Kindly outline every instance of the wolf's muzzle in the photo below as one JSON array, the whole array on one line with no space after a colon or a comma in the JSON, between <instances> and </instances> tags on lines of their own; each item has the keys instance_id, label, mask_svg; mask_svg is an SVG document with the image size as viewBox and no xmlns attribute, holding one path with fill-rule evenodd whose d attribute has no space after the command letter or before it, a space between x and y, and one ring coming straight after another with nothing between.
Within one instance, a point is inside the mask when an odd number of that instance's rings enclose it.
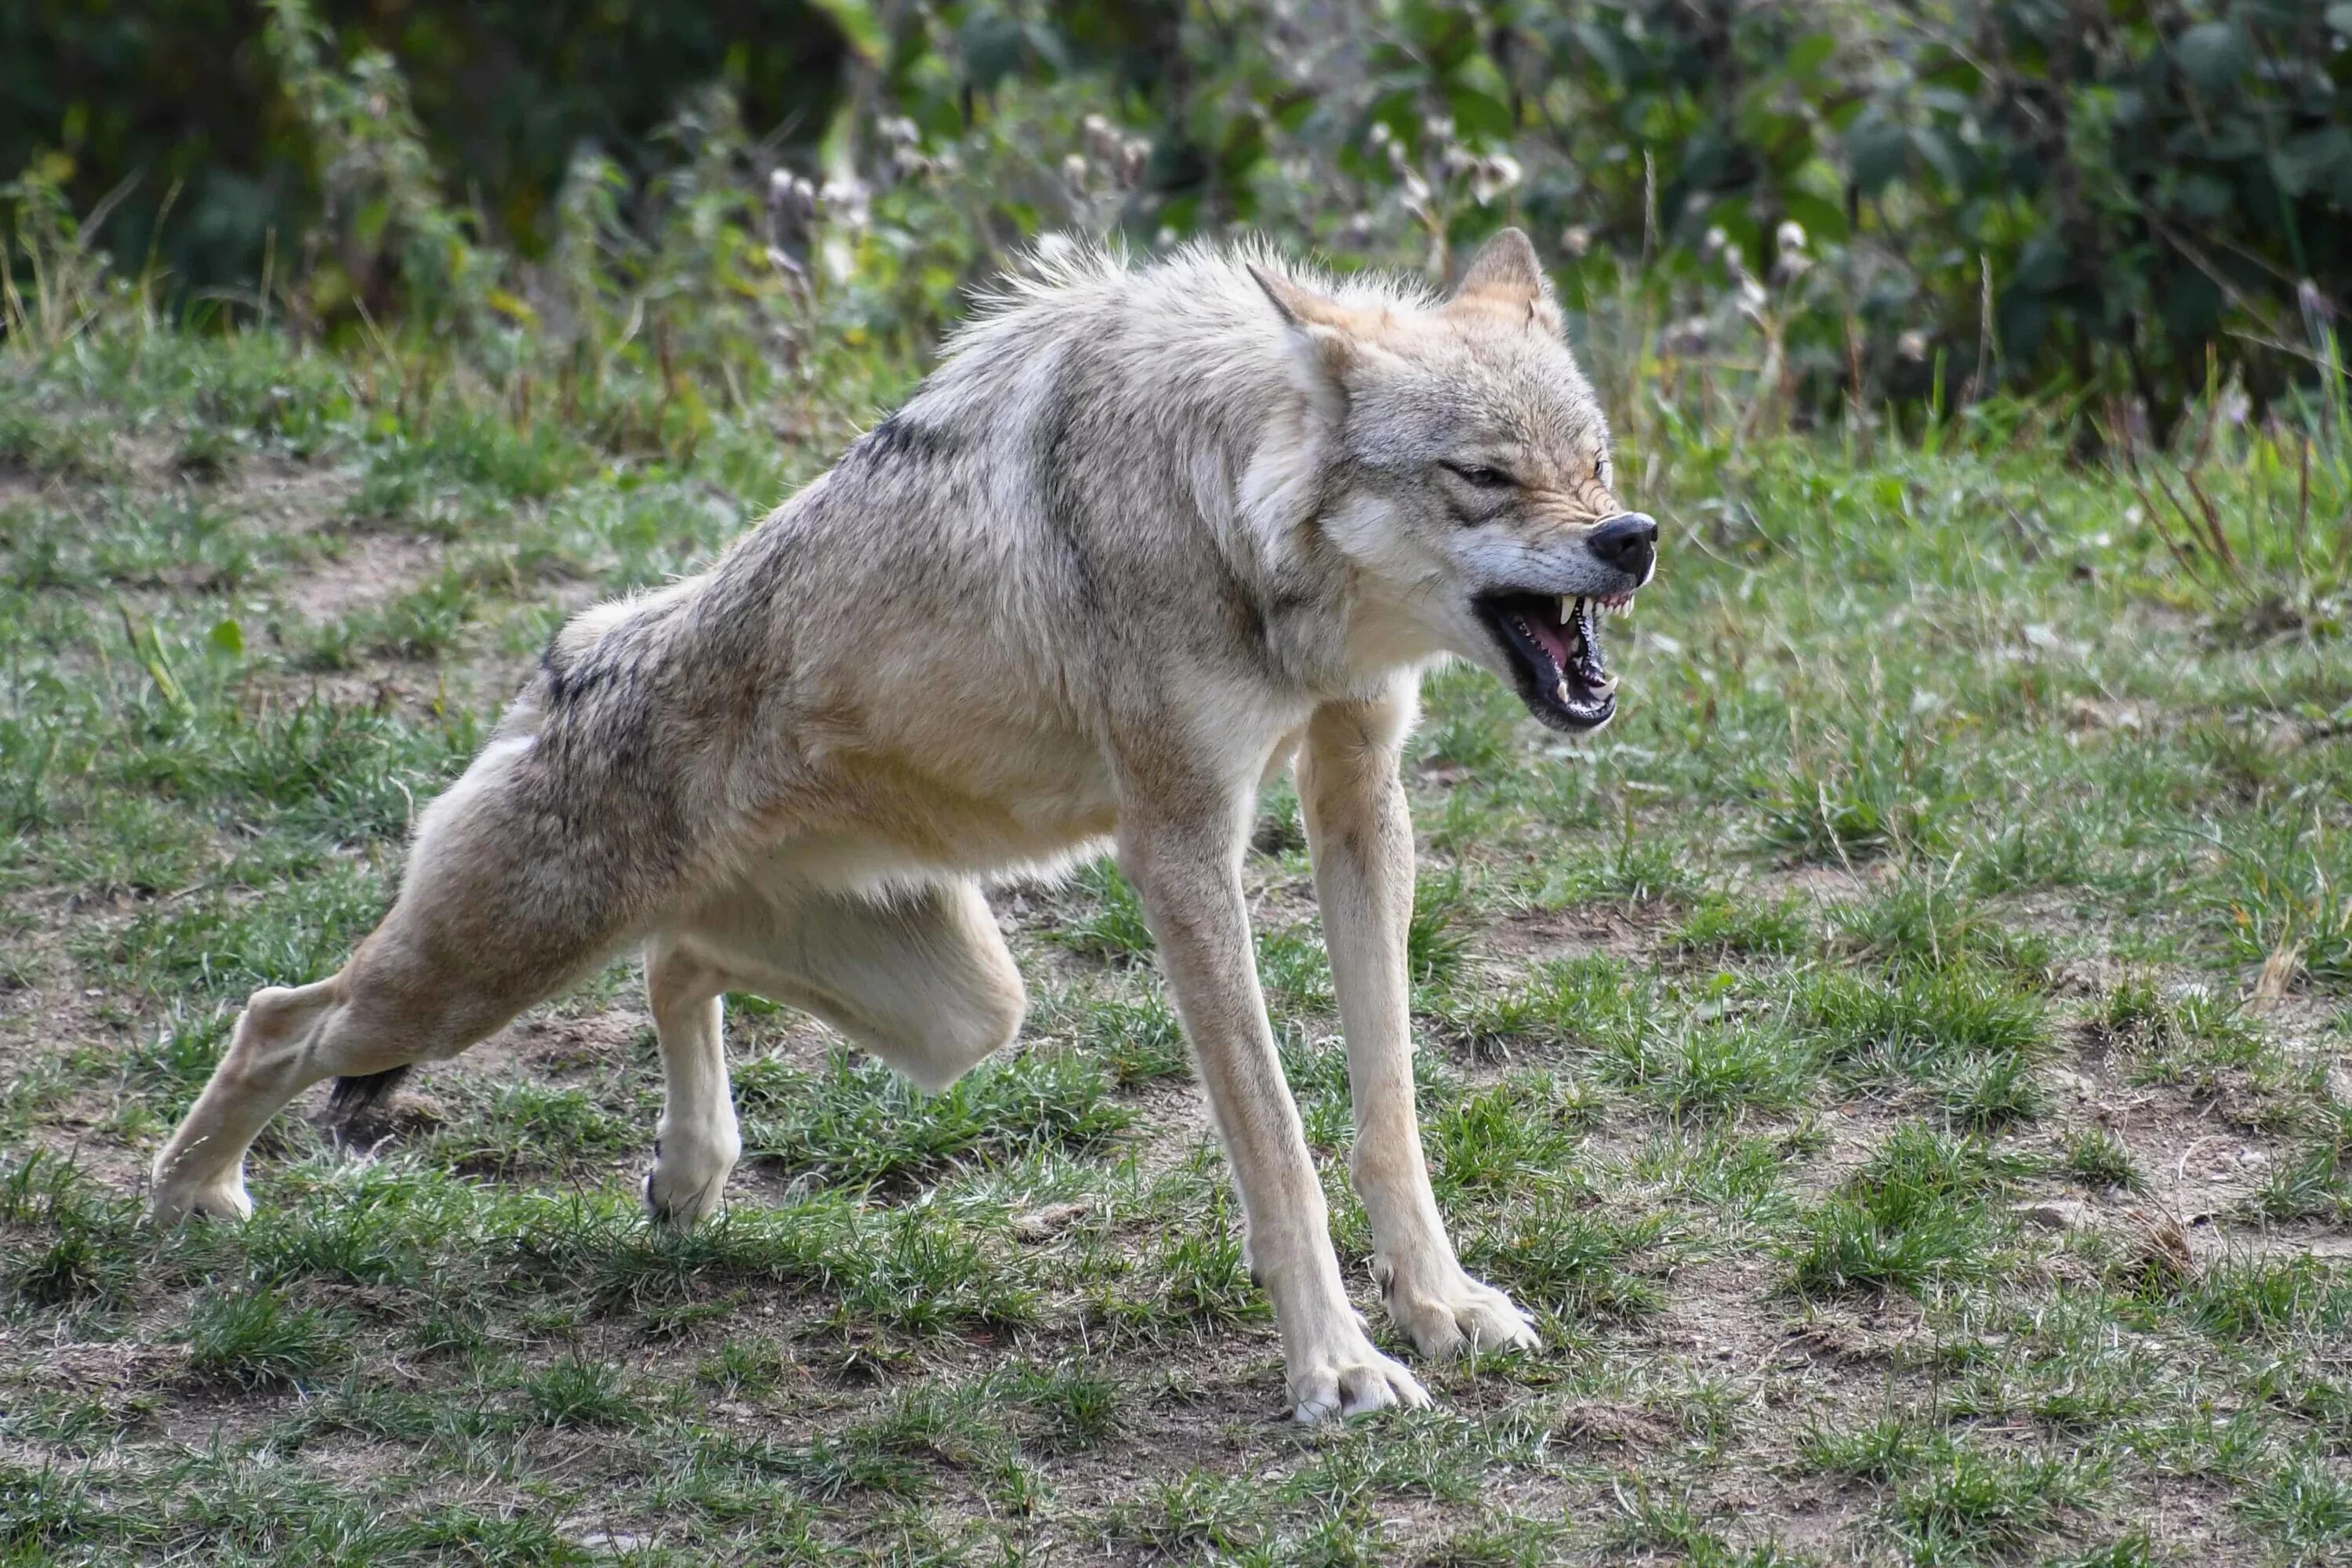
<instances>
[{"instance_id":1,"label":"wolf's muzzle","mask_svg":"<svg viewBox=\"0 0 2352 1568\"><path fill-rule=\"evenodd\" d=\"M1602 522L1585 536L1584 543L1591 553L1604 564L1634 579L1637 585L1646 582L1655 564L1658 527L1654 520L1646 514L1626 512Z\"/></svg>"}]
</instances>

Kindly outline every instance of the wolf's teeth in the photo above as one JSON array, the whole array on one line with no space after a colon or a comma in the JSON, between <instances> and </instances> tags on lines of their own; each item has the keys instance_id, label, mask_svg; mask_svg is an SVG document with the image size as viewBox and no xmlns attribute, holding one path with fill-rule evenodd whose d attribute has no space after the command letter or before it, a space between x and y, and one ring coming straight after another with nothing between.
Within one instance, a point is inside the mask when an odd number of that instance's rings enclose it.
<instances>
[{"instance_id":1,"label":"wolf's teeth","mask_svg":"<svg viewBox=\"0 0 2352 1568\"><path fill-rule=\"evenodd\" d=\"M1571 624L1573 616L1573 596L1564 595L1559 597L1559 619L1564 626Z\"/></svg>"},{"instance_id":2,"label":"wolf's teeth","mask_svg":"<svg viewBox=\"0 0 2352 1568\"><path fill-rule=\"evenodd\" d=\"M1556 698L1562 705L1573 705L1573 700L1564 674L1556 685L1555 693Z\"/></svg>"}]
</instances>

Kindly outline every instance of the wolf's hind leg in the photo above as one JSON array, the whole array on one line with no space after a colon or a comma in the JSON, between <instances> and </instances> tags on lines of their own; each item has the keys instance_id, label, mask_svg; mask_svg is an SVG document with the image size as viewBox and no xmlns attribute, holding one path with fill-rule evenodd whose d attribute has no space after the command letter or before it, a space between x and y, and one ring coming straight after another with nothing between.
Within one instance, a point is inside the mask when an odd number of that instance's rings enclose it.
<instances>
[{"instance_id":1,"label":"wolf's hind leg","mask_svg":"<svg viewBox=\"0 0 2352 1568\"><path fill-rule=\"evenodd\" d=\"M242 1173L246 1150L266 1122L295 1096L325 1079L381 1076L415 1062L455 1057L593 964L618 933L610 880L581 870L508 785L508 755L488 752L425 815L394 907L336 975L299 988L267 987L253 993L208 1083L152 1166L152 1211L165 1223L196 1213L241 1217L251 1212Z\"/></svg>"},{"instance_id":2,"label":"wolf's hind leg","mask_svg":"<svg viewBox=\"0 0 2352 1568\"><path fill-rule=\"evenodd\" d=\"M537 998L471 992L463 971L425 969L391 952L380 932L335 976L299 988L265 987L254 993L237 1019L230 1043L202 1093L153 1165L151 1206L156 1218L168 1224L194 1214L242 1218L252 1211L242 1174L245 1152L268 1121L301 1091L326 1079L383 1074L420 1060L455 1056Z\"/></svg>"},{"instance_id":3,"label":"wolf's hind leg","mask_svg":"<svg viewBox=\"0 0 2352 1568\"><path fill-rule=\"evenodd\" d=\"M793 955L814 992L811 1007L926 1092L938 1093L1015 1037L1025 1010L1024 984L982 891L971 882L950 881L873 900L848 895L818 895L800 909L801 932Z\"/></svg>"},{"instance_id":4,"label":"wolf's hind leg","mask_svg":"<svg viewBox=\"0 0 2352 1568\"><path fill-rule=\"evenodd\" d=\"M977 887L957 881L879 898L795 888L738 891L705 908L688 927L656 942L647 954L647 984L665 1075L665 1105L645 1194L655 1221L684 1229L715 1210L741 1147L722 1042L722 993L745 990L809 1011L841 1030L927 1091L939 1092L1015 1036L1026 1004L1024 983Z\"/></svg>"}]
</instances>

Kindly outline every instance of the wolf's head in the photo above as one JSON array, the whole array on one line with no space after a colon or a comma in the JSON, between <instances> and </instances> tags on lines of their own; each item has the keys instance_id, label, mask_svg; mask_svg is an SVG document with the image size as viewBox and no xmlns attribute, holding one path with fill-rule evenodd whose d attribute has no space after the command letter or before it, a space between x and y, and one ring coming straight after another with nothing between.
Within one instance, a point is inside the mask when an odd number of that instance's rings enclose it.
<instances>
[{"instance_id":1,"label":"wolf's head","mask_svg":"<svg viewBox=\"0 0 2352 1568\"><path fill-rule=\"evenodd\" d=\"M1594 626L1599 612L1622 608L1654 573L1658 529L1651 518L1624 510L1615 493L1606 421L1564 341L1561 319L1530 242L1512 227L1483 247L1451 299L1436 309L1328 298L1270 268L1252 268L1287 324L1328 465L1323 531L1356 568L1396 641L1430 644L1476 661L1512 682L1531 711L1553 729L1581 731L1605 723L1615 711L1614 689Z\"/></svg>"}]
</instances>

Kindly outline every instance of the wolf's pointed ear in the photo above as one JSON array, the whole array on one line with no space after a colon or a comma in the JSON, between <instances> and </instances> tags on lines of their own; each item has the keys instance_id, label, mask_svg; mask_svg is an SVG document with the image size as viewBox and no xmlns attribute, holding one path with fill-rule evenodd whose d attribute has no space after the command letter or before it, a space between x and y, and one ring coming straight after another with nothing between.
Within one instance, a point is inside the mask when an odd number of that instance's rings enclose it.
<instances>
[{"instance_id":1,"label":"wolf's pointed ear","mask_svg":"<svg viewBox=\"0 0 2352 1568\"><path fill-rule=\"evenodd\" d=\"M1249 262L1246 268L1289 326L1313 335L1316 329L1344 333L1352 326L1349 312L1341 305L1256 262Z\"/></svg>"},{"instance_id":2,"label":"wolf's pointed ear","mask_svg":"<svg viewBox=\"0 0 2352 1568\"><path fill-rule=\"evenodd\" d=\"M1246 268L1282 317L1295 349L1295 359L1305 378L1301 387L1326 418L1336 421L1343 412L1347 402L1346 376L1368 352L1362 334L1367 323L1360 314L1273 269L1252 261Z\"/></svg>"},{"instance_id":3,"label":"wolf's pointed ear","mask_svg":"<svg viewBox=\"0 0 2352 1568\"><path fill-rule=\"evenodd\" d=\"M1564 327L1549 282L1531 241L1522 229L1511 226L1494 235L1473 258L1447 308L1470 308L1524 315L1527 324L1559 337Z\"/></svg>"},{"instance_id":4,"label":"wolf's pointed ear","mask_svg":"<svg viewBox=\"0 0 2352 1568\"><path fill-rule=\"evenodd\" d=\"M1457 300L1481 297L1504 303L1528 303L1546 297L1549 287L1531 241L1522 229L1513 226L1500 230L1483 246L1465 273L1454 296Z\"/></svg>"}]
</instances>

